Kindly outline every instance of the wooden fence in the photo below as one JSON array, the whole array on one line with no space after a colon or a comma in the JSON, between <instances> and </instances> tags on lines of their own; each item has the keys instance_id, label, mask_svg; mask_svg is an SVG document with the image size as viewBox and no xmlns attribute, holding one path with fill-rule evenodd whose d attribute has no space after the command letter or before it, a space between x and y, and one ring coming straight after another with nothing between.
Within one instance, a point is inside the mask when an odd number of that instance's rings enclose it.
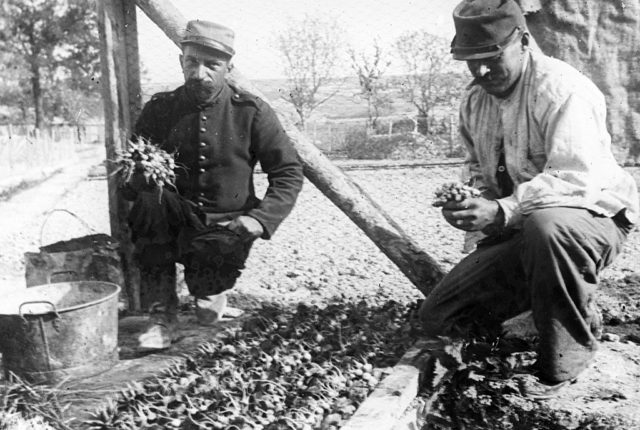
<instances>
[{"instance_id":1,"label":"wooden fence","mask_svg":"<svg viewBox=\"0 0 640 430\"><path fill-rule=\"evenodd\" d=\"M43 130L35 130L32 125L13 124L9 125L0 125L0 178L22 173L28 171L58 166L76 159L78 149L86 144L102 144L104 140L104 124L67 125L56 125L50 126Z\"/></svg>"},{"instance_id":2,"label":"wooden fence","mask_svg":"<svg viewBox=\"0 0 640 430\"><path fill-rule=\"evenodd\" d=\"M325 153L330 154L343 152L349 143L350 135L361 135L364 130L368 136L374 138L378 137L403 135L408 137L418 135L418 126L416 117L408 115L397 115L395 116L387 116L378 118L378 123L375 129L367 128L367 118L334 119L316 120L312 118L305 125L305 133L313 143ZM427 137L437 143L441 152L446 153L452 152L457 145L457 116L449 113L433 117L430 122L430 132ZM437 135L438 139L434 139Z\"/></svg>"}]
</instances>

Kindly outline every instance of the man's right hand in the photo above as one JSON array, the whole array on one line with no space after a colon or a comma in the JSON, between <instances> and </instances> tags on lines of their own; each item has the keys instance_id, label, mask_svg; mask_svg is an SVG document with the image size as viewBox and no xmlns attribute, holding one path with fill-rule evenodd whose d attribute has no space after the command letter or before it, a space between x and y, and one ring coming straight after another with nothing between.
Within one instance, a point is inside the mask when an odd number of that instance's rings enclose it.
<instances>
[{"instance_id":1,"label":"man's right hand","mask_svg":"<svg viewBox=\"0 0 640 430\"><path fill-rule=\"evenodd\" d=\"M497 226L502 224L502 220L500 206L495 200L491 200L481 197L469 198L459 202L454 201L448 202L442 207L442 213L446 221L451 225L459 229L466 231L480 231L492 226Z\"/></svg>"}]
</instances>

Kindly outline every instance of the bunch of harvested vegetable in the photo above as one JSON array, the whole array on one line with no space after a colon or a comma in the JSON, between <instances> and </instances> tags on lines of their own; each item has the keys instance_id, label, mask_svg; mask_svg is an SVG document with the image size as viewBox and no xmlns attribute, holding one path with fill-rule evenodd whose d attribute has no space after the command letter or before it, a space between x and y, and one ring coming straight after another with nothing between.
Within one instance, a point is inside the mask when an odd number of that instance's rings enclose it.
<instances>
[{"instance_id":1,"label":"bunch of harvested vegetable","mask_svg":"<svg viewBox=\"0 0 640 430\"><path fill-rule=\"evenodd\" d=\"M439 189L435 190L435 197L432 205L436 207L443 207L446 203L451 201L460 202L468 198L472 198L479 197L481 194L479 190L462 183L456 182L451 182L443 184Z\"/></svg>"},{"instance_id":2,"label":"bunch of harvested vegetable","mask_svg":"<svg viewBox=\"0 0 640 430\"><path fill-rule=\"evenodd\" d=\"M137 142L129 141L127 150L120 152L116 161L117 167L116 171L121 173L122 183L129 183L134 177L134 173L142 174L148 185L156 185L161 189L166 186L175 187L175 164L173 155L168 153L145 139L141 139Z\"/></svg>"}]
</instances>

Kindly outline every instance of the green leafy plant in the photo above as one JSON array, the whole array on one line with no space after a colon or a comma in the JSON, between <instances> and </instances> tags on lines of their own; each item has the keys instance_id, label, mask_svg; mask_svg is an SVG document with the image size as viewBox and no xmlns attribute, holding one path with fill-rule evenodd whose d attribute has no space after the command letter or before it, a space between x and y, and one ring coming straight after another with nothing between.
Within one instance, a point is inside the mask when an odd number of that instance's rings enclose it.
<instances>
[{"instance_id":1,"label":"green leafy plant","mask_svg":"<svg viewBox=\"0 0 640 430\"><path fill-rule=\"evenodd\" d=\"M53 429L58 430L70 430L72 419L64 418L64 413L71 403L69 396L72 392L67 390L61 392L58 387L34 386L12 373L0 389L0 430L8 429L15 430L21 429L28 430L32 429L45 430Z\"/></svg>"},{"instance_id":2,"label":"green leafy plant","mask_svg":"<svg viewBox=\"0 0 640 430\"><path fill-rule=\"evenodd\" d=\"M96 412L89 424L94 429L158 428L169 429L199 428L256 430L261 429L336 429L350 416L384 376L384 369L394 364L414 340L417 328L413 316L415 307L406 307L393 302L378 306L372 306L363 301L358 303L335 303L322 308L300 304L294 313L278 306L265 307L244 323L241 329L227 332L217 341L204 344L182 364L177 364L162 375L124 390L117 402Z\"/></svg>"}]
</instances>

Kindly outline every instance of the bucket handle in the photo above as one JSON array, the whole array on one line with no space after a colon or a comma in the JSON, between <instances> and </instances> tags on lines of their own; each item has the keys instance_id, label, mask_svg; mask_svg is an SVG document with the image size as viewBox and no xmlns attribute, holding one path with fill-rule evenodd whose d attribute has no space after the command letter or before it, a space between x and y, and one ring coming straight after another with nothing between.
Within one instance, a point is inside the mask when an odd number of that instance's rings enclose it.
<instances>
[{"instance_id":1,"label":"bucket handle","mask_svg":"<svg viewBox=\"0 0 640 430\"><path fill-rule=\"evenodd\" d=\"M34 301L27 301L22 303L19 307L19 313L20 317L24 319L24 317L22 309L25 305L40 304L47 304L51 306L53 310L49 312L53 313L57 318L61 318L55 306L52 302L43 300L36 300Z\"/></svg>"},{"instance_id":2,"label":"bucket handle","mask_svg":"<svg viewBox=\"0 0 640 430\"><path fill-rule=\"evenodd\" d=\"M49 301L39 300L34 301L27 301L22 303L19 307L19 313L20 317L25 325L29 327L29 323L25 317L23 313L22 309L25 305L38 304L47 304L52 307L52 311L49 312L54 314L55 318L52 323L55 330L58 331L60 326L61 317L53 303Z\"/></svg>"},{"instance_id":3,"label":"bucket handle","mask_svg":"<svg viewBox=\"0 0 640 430\"><path fill-rule=\"evenodd\" d=\"M19 307L19 314L23 321L24 327L31 329L31 326L29 322L25 317L22 311L23 306L31 304L37 304L41 303L50 305L54 309L50 312L54 314L55 318L52 322L52 326L58 333L60 329L60 322L61 318L55 306L52 302L48 301L40 300L35 301L31 301L23 302ZM51 360L48 338L47 337L45 331L43 319L42 317L38 318L41 337L43 342L44 352L47 359L47 367L48 371L52 371Z\"/></svg>"},{"instance_id":4,"label":"bucket handle","mask_svg":"<svg viewBox=\"0 0 640 430\"><path fill-rule=\"evenodd\" d=\"M75 218L91 233L96 233L97 231L92 227L84 220L74 213L66 209L53 209L45 213L45 217L42 223L40 230L40 247L42 247L43 235L45 226L51 216L55 212L64 212L70 215Z\"/></svg>"}]
</instances>

